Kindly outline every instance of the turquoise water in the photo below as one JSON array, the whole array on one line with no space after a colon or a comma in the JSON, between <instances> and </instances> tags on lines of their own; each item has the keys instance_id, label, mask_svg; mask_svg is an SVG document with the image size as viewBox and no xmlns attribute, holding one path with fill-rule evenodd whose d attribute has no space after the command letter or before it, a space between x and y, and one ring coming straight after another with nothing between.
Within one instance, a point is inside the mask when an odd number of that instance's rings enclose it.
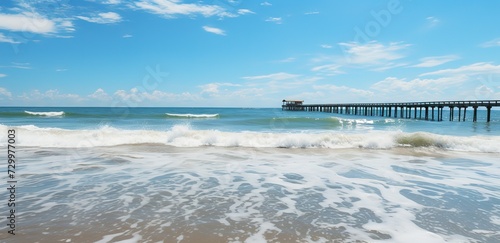
<instances>
[{"instance_id":1,"label":"turquoise water","mask_svg":"<svg viewBox=\"0 0 500 243\"><path fill-rule=\"evenodd\" d=\"M486 111L478 111L478 122L472 123L472 110L467 111L466 122L453 121L449 123L448 119L449 112L444 112L444 121L438 122L410 119L403 119L373 116L353 116L331 113L282 111L278 108L138 108L89 108L61 107L57 108L31 107L5 107L0 109L0 124L7 125L32 125L42 128L60 128L73 130L82 129L95 129L106 125L122 129L146 129L162 131L167 130L176 125L189 125L194 129L206 130L208 129L232 132L249 131L276 132L289 132L306 131L318 132L325 131L354 132L364 130L398 130L404 132L428 132L438 134L462 136L481 135L500 135L500 110L492 110L492 122L486 123Z\"/></svg>"},{"instance_id":2,"label":"turquoise water","mask_svg":"<svg viewBox=\"0 0 500 243\"><path fill-rule=\"evenodd\" d=\"M466 122L448 122L446 110L443 122L377 117L349 116L330 113L282 111L278 109L204 108L126 108L0 107L0 144L6 150L8 130L16 130L16 178L18 182L18 235L11 237L4 223L0 228L0 241L6 242L309 242L500 242L500 230L500 112L494 109L491 123L485 123L485 111L479 111L479 122L473 123L468 112ZM5 168L3 180L8 181Z\"/></svg>"}]
</instances>

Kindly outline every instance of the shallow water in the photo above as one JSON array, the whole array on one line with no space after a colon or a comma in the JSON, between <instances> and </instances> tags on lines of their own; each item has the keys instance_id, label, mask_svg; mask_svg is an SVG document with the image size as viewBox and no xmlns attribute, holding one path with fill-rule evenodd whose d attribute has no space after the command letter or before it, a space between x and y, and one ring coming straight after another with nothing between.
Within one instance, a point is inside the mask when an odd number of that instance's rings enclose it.
<instances>
[{"instance_id":1,"label":"shallow water","mask_svg":"<svg viewBox=\"0 0 500 243\"><path fill-rule=\"evenodd\" d=\"M2 228L1 239L6 242L117 242L124 239L130 242L307 242L372 242L377 239L386 242L456 242L498 242L500 238L500 168L495 154L452 152L418 148L403 148L388 150L356 149L321 149L225 148L215 147L183 148L161 145L102 147L84 150L27 147L18 152L24 155L19 183L22 189L18 194L22 201L19 207L18 235L11 239Z\"/></svg>"},{"instance_id":2,"label":"shallow water","mask_svg":"<svg viewBox=\"0 0 500 243\"><path fill-rule=\"evenodd\" d=\"M283 112L277 109L168 108L0 108L0 135L0 144L6 150L8 130L16 130L16 216L16 236L8 235L6 223L0 226L0 242L276 242L500 242L500 230L500 123L496 115L491 123L479 122L437 122L376 117L363 117L314 112ZM7 181L7 171L4 165L2 180ZM9 210L4 203L2 212Z\"/></svg>"}]
</instances>

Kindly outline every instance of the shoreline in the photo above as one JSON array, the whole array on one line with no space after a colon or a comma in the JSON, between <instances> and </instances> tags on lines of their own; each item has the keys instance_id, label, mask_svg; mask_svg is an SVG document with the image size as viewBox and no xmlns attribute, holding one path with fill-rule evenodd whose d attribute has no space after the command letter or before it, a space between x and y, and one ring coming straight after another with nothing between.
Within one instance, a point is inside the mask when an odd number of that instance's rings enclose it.
<instances>
[{"instance_id":1,"label":"shoreline","mask_svg":"<svg viewBox=\"0 0 500 243\"><path fill-rule=\"evenodd\" d=\"M487 240L495 237L494 230L500 215L489 209L498 205L494 198L500 198L495 176L500 170L495 154L433 151L408 148L400 148L388 150L337 149L223 148L219 147L185 148L141 145L134 146L97 147L75 151L62 148L21 148L17 151L25 157L19 170L20 199L18 235L5 242L40 240L45 242L54 240L72 242L108 240L113 241L128 239L132 242L152 242L164 239L180 242L194 242L204 239L213 242L242 242L254 239L273 241L311 242L332 239L367 242L377 239L400 240L413 233L420 239L441 242L452 240ZM478 225L469 225L464 213L475 212ZM455 216L463 225L458 227L444 221ZM432 217L426 213L431 211L440 217Z\"/></svg>"}]
</instances>

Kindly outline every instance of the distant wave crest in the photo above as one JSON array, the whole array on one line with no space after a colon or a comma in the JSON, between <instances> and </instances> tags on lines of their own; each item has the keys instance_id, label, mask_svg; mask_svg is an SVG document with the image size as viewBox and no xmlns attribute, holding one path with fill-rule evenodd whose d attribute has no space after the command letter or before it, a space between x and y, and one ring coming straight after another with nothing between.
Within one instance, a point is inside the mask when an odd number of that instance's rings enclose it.
<instances>
[{"instance_id":1,"label":"distant wave crest","mask_svg":"<svg viewBox=\"0 0 500 243\"><path fill-rule=\"evenodd\" d=\"M196 114L184 113L180 114L172 113L166 113L167 116L172 117L189 118L215 118L219 116L219 114Z\"/></svg>"},{"instance_id":2,"label":"distant wave crest","mask_svg":"<svg viewBox=\"0 0 500 243\"><path fill-rule=\"evenodd\" d=\"M30 115L39 116L46 116L50 117L59 116L63 116L65 113L63 111L55 112L38 112L26 111L24 112Z\"/></svg>"}]
</instances>

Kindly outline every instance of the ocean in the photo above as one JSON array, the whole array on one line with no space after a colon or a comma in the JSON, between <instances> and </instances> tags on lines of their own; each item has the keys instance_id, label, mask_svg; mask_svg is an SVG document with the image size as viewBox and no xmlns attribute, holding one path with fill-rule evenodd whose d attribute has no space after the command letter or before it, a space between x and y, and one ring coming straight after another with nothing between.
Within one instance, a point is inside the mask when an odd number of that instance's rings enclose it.
<instances>
[{"instance_id":1,"label":"ocean","mask_svg":"<svg viewBox=\"0 0 500 243\"><path fill-rule=\"evenodd\" d=\"M2 178L7 189L2 194L0 242L13 242L273 242L500 242L500 110L493 110L491 123L485 122L485 111L479 110L478 122L471 122L472 114L469 110L465 122L448 121L446 111L443 122L370 116L354 116L323 112L283 111L279 108L151 108L1 107L0 112L0 142L4 155Z\"/></svg>"}]
</instances>

